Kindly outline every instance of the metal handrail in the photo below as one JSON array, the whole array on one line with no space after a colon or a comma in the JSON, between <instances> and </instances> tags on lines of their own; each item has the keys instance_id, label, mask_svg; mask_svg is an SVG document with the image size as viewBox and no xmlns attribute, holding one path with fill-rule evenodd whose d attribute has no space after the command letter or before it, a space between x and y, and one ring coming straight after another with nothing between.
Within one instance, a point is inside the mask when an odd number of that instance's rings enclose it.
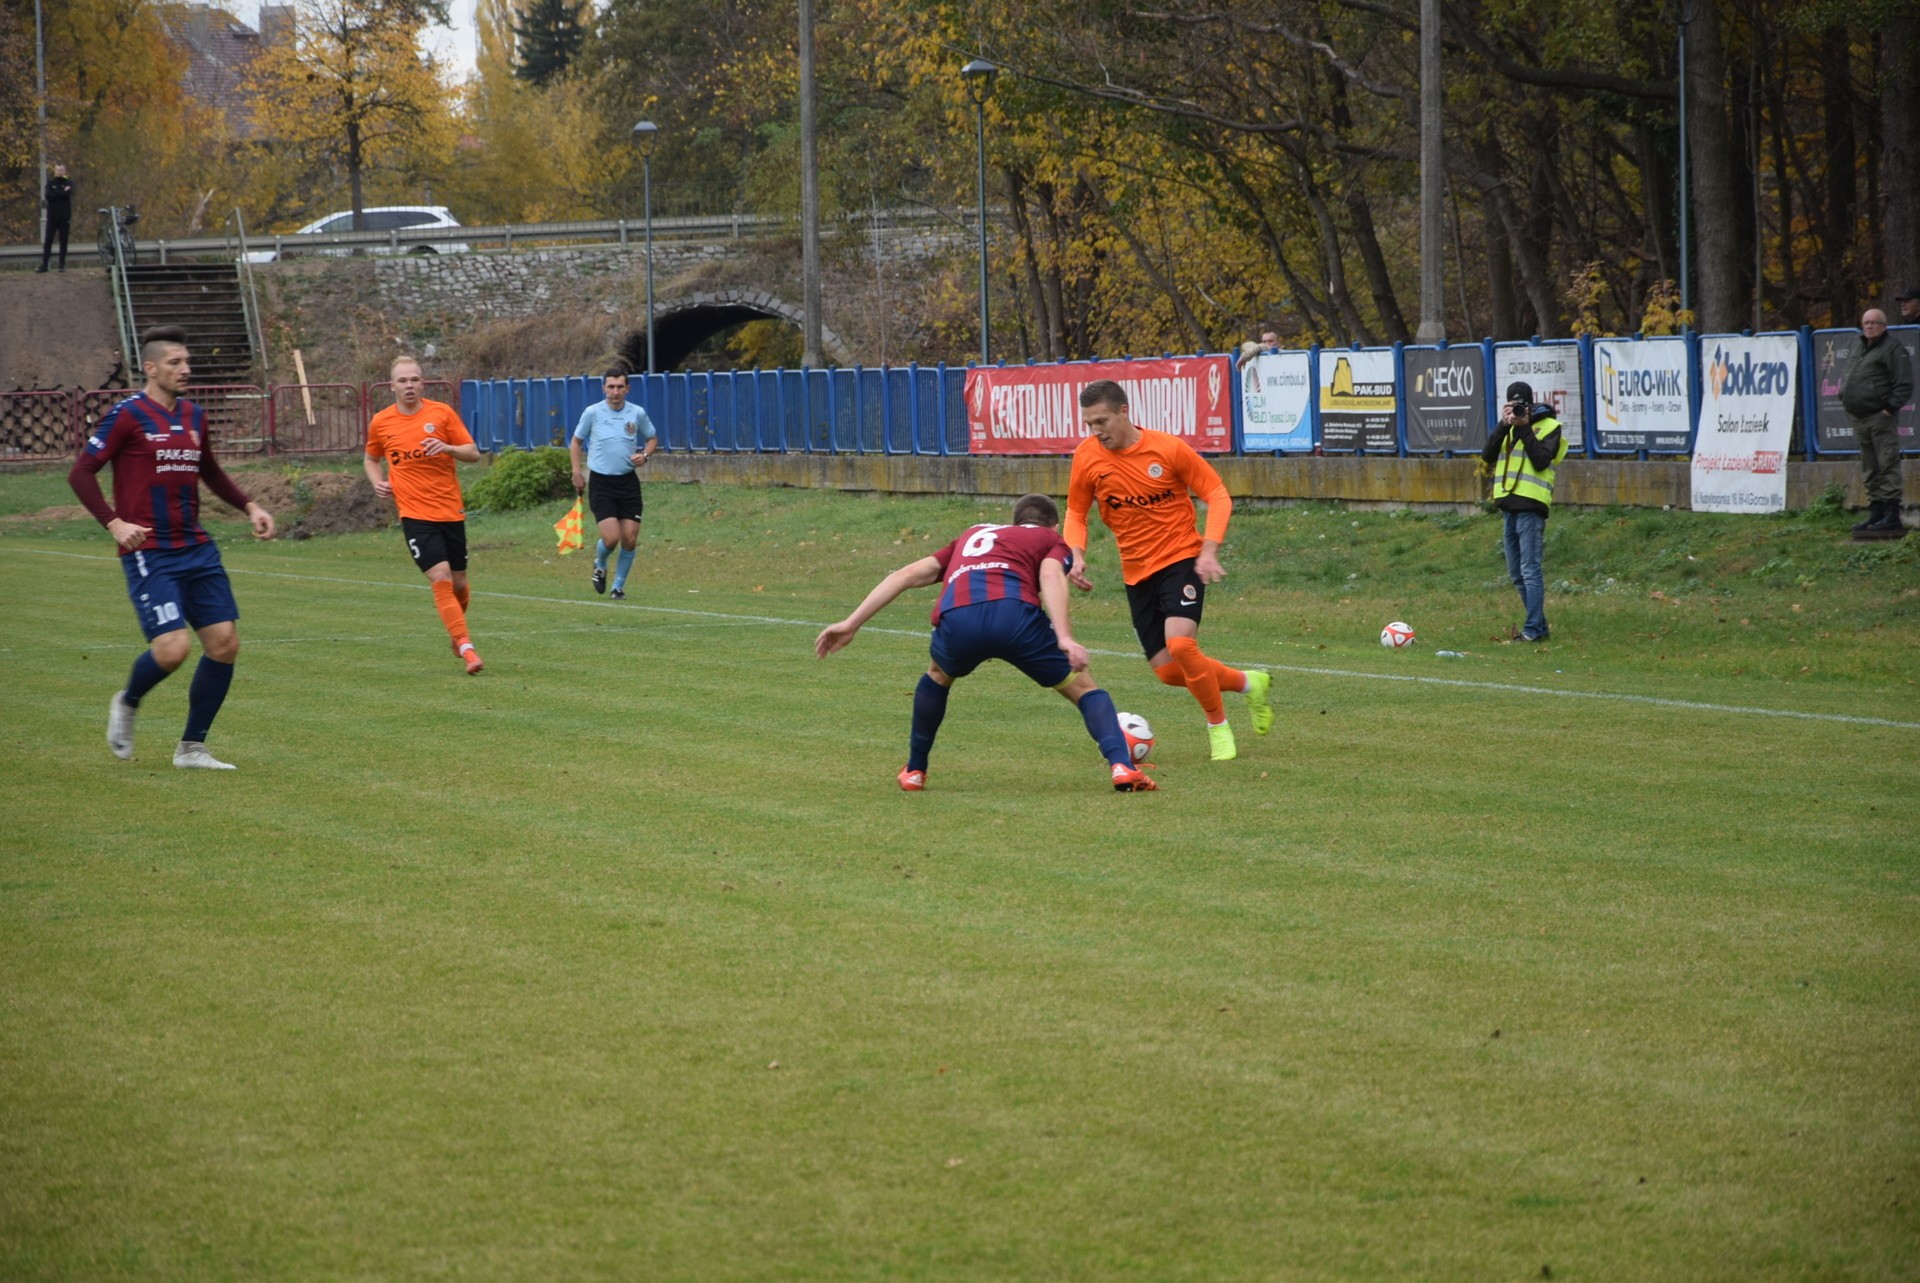
<instances>
[{"instance_id":1,"label":"metal handrail","mask_svg":"<svg viewBox=\"0 0 1920 1283\"><path fill-rule=\"evenodd\" d=\"M109 273L110 285L127 378L130 384L138 377L141 366L136 349L136 322L132 312L130 288L125 257L125 239L122 235L121 207L113 206L105 210L108 220L109 238L113 251Z\"/></svg>"},{"instance_id":2,"label":"metal handrail","mask_svg":"<svg viewBox=\"0 0 1920 1283\"><path fill-rule=\"evenodd\" d=\"M638 236L641 222L638 218L327 233L256 235L249 240L252 251L291 249L298 252L337 248L393 248L399 245L463 244L493 242L510 247L515 241L577 241L592 244L622 244L628 235ZM706 237L736 239L782 234L797 226L797 219L787 215L726 214L654 217L655 241ZM903 231L940 228L956 223L971 229L978 215L970 209L960 216L925 209L897 209L880 211L854 210L827 221L866 236L877 227ZM230 245L225 236L138 241L139 250L166 254L203 255L224 253ZM0 246L0 263L30 257L38 261L39 245ZM989 209L989 218L998 221L998 211Z\"/></svg>"},{"instance_id":3,"label":"metal handrail","mask_svg":"<svg viewBox=\"0 0 1920 1283\"><path fill-rule=\"evenodd\" d=\"M235 256L244 288L241 293L241 301L249 338L263 373L270 372L270 359L264 337L263 327L242 212L237 206L222 228L233 227L237 237L239 253ZM231 255L235 237L229 236L226 247Z\"/></svg>"}]
</instances>

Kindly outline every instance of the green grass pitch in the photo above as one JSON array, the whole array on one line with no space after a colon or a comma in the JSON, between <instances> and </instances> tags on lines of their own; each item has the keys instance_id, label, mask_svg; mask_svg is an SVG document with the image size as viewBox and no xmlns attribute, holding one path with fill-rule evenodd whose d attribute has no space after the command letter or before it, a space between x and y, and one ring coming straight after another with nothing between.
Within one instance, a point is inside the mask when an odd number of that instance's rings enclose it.
<instances>
[{"instance_id":1,"label":"green grass pitch","mask_svg":"<svg viewBox=\"0 0 1920 1283\"><path fill-rule=\"evenodd\" d=\"M1075 602L1097 679L1158 729L1158 794L1114 795L1073 710L1002 666L959 684L923 795L896 791L930 593L896 604L844 653L816 662L810 640L879 577L999 506L652 484L633 602L593 597L584 558L554 556L549 513L475 518L472 625L489 671L464 677L396 533L257 545L218 527L243 614L238 677L211 741L238 773L176 773L166 757L185 712L185 673L148 697L134 763L110 758L101 731L139 639L110 545L91 521L0 521L0 1279L1914 1279L1920 1265L1920 564L1904 547L1851 548L1838 513L1742 519L1609 511L1555 516L1547 556L1555 643L1537 649L1489 641L1519 618L1490 517L1249 508L1239 514L1201 640L1225 661L1274 665L1276 731L1256 740L1234 696L1242 759L1212 766L1190 697L1157 685L1133 649L1110 542L1095 540L1096 595ZM0 476L0 515L67 501L59 476ZM1376 632L1401 617L1421 633L1411 653L1383 652Z\"/></svg>"}]
</instances>

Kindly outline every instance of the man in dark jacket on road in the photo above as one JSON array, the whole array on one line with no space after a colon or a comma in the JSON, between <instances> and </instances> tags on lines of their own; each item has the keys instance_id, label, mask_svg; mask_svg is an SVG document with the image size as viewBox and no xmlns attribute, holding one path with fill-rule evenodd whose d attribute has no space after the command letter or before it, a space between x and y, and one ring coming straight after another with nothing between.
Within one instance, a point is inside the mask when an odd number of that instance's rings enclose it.
<instances>
[{"instance_id":1,"label":"man in dark jacket on road","mask_svg":"<svg viewBox=\"0 0 1920 1283\"><path fill-rule=\"evenodd\" d=\"M1896 428L1896 416L1913 396L1911 361L1902 343L1888 334L1885 313L1872 308L1862 315L1860 343L1847 363L1840 392L1841 402L1849 417L1857 442L1870 508L1869 518L1852 528L1856 538L1902 538L1906 532L1901 515L1900 441Z\"/></svg>"},{"instance_id":2,"label":"man in dark jacket on road","mask_svg":"<svg viewBox=\"0 0 1920 1283\"><path fill-rule=\"evenodd\" d=\"M46 218L42 257L36 271L42 273L48 271L48 264L56 235L59 243L59 271L64 272L68 248L71 219L73 183L68 179L65 165L57 164L53 167L54 176L47 181L44 196Z\"/></svg>"}]
</instances>

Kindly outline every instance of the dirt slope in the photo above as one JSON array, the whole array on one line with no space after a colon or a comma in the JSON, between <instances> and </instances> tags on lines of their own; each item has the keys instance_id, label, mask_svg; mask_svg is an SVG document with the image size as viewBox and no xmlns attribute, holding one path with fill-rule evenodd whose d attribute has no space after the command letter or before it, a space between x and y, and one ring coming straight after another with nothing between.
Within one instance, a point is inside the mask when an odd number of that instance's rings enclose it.
<instances>
[{"instance_id":1,"label":"dirt slope","mask_svg":"<svg viewBox=\"0 0 1920 1283\"><path fill-rule=\"evenodd\" d=\"M0 391L62 387L97 388L119 367L118 340L108 284L104 272L96 266L79 266L71 255L67 272L0 271Z\"/></svg>"}]
</instances>

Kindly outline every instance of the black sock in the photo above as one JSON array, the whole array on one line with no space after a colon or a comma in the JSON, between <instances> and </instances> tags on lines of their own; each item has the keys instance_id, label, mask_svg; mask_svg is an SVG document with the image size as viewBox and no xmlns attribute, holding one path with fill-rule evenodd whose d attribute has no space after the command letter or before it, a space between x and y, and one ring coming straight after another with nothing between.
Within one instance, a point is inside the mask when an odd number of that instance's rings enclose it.
<instances>
[{"instance_id":1,"label":"black sock","mask_svg":"<svg viewBox=\"0 0 1920 1283\"><path fill-rule=\"evenodd\" d=\"M134 663L122 698L126 704L137 708L142 698L156 685L169 676L169 672L160 666L150 650L142 653Z\"/></svg>"},{"instance_id":2,"label":"black sock","mask_svg":"<svg viewBox=\"0 0 1920 1283\"><path fill-rule=\"evenodd\" d=\"M189 713L182 739L186 742L204 742L228 692L234 670L234 664L221 662L203 654L198 664L190 686Z\"/></svg>"},{"instance_id":3,"label":"black sock","mask_svg":"<svg viewBox=\"0 0 1920 1283\"><path fill-rule=\"evenodd\" d=\"M1077 705L1089 733L1110 763L1132 765L1125 737L1118 724L1116 708L1109 694L1103 688L1095 688L1082 696Z\"/></svg>"},{"instance_id":4,"label":"black sock","mask_svg":"<svg viewBox=\"0 0 1920 1283\"><path fill-rule=\"evenodd\" d=\"M915 692L909 757L907 765L908 770L926 771L931 749L945 714L950 688L939 684L930 675L922 674Z\"/></svg>"}]
</instances>

